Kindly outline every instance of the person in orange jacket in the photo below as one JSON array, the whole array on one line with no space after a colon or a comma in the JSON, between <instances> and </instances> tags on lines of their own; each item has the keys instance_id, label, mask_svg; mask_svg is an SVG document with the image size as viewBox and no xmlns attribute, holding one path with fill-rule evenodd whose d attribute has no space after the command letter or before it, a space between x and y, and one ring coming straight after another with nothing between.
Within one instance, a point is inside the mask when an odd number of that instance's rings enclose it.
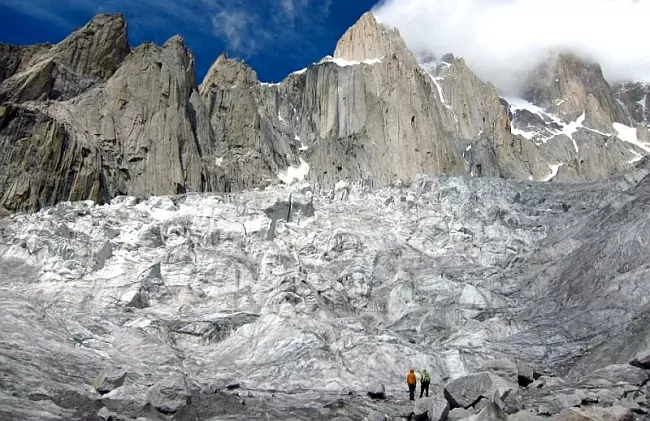
<instances>
[{"instance_id":1,"label":"person in orange jacket","mask_svg":"<svg viewBox=\"0 0 650 421\"><path fill-rule=\"evenodd\" d=\"M407 382L409 390L409 399L411 400L415 400L414 397L416 388L417 380L415 372L413 368L412 367L407 375Z\"/></svg>"}]
</instances>

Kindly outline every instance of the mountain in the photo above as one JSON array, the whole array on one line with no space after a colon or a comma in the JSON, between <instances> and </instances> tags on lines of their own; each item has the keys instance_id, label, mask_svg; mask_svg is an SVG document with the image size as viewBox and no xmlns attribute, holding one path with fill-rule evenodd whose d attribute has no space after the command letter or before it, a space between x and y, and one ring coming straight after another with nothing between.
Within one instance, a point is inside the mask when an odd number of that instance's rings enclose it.
<instances>
[{"instance_id":1,"label":"mountain","mask_svg":"<svg viewBox=\"0 0 650 421\"><path fill-rule=\"evenodd\" d=\"M461 57L418 63L396 29L379 22L368 12L340 38L333 55L289 76L279 84L262 84L247 64L220 55L198 86L192 54L178 36L169 40L161 47L150 44L130 48L122 15L100 15L56 45L0 48L0 122L2 207L9 212L39 209L61 201L90 199L102 203L123 194L142 196L199 191L237 191L305 179L330 187L338 183L364 180L377 188L421 173L501 177L527 180L588 181L602 179L624 171L648 152L647 131L634 132L641 115L625 105L641 94L610 88L597 64L589 63L569 53L556 53L532 75L526 99L499 98L496 88L475 76Z\"/></svg>"},{"instance_id":2,"label":"mountain","mask_svg":"<svg viewBox=\"0 0 650 421\"><path fill-rule=\"evenodd\" d=\"M631 81L610 86L598 65L570 51L555 51L529 74L522 97L502 97L493 85L477 77L463 58L448 54L417 59L395 30L366 13L341 38L332 54L274 84L263 84L248 64L220 55L200 82L196 79L193 55L178 35L161 45L128 46L125 18L101 14L57 45L0 46L0 410L1 420L337 420L603 421L644 419L650 411L650 345L648 285L650 174L647 85ZM431 396L412 403L406 399L405 374L412 368L431 372Z\"/></svg>"}]
</instances>

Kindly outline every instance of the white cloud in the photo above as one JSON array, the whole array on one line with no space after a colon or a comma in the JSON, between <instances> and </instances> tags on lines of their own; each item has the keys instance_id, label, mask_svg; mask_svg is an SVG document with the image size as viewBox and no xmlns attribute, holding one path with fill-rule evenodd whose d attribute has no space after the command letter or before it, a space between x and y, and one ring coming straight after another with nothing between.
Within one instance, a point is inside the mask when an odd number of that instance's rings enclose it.
<instances>
[{"instance_id":1,"label":"white cloud","mask_svg":"<svg viewBox=\"0 0 650 421\"><path fill-rule=\"evenodd\" d=\"M561 48L571 50L600 63L606 76L611 83L620 80L650 80L650 53L647 24L650 17L650 0L395 0L384 0L372 11L383 21L399 28L409 47L417 53L428 52L438 56L448 52L465 57L468 64L482 79L492 81L503 93L516 93L525 74L547 56L549 51Z\"/></svg>"},{"instance_id":2,"label":"white cloud","mask_svg":"<svg viewBox=\"0 0 650 421\"><path fill-rule=\"evenodd\" d=\"M214 15L212 19L213 29L214 33L226 41L231 49L238 52L251 53L258 49L258 45L256 39L252 34L253 27L256 23L255 17L244 11L238 10L222 10Z\"/></svg>"}]
</instances>

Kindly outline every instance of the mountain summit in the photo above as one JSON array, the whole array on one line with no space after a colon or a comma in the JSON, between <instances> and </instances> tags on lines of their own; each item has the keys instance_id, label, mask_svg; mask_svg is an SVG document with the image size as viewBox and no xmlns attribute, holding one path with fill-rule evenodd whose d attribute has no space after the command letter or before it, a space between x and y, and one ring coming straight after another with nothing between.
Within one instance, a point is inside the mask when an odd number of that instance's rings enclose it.
<instances>
[{"instance_id":1,"label":"mountain summit","mask_svg":"<svg viewBox=\"0 0 650 421\"><path fill-rule=\"evenodd\" d=\"M371 12L367 12L350 28L345 32L338 42L334 54L334 58L341 58L346 60L362 62L362 61L394 57L406 64L416 64L415 56L408 49L397 28L392 28L385 24L379 22Z\"/></svg>"}]
</instances>

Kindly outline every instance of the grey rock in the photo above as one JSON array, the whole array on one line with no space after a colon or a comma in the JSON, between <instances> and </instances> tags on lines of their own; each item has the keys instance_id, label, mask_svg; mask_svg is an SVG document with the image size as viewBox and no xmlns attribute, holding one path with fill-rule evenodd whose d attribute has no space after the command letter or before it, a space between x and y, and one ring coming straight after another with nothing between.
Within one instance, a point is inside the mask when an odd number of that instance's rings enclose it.
<instances>
[{"instance_id":1,"label":"grey rock","mask_svg":"<svg viewBox=\"0 0 650 421\"><path fill-rule=\"evenodd\" d=\"M11 76L0 80L0 102L10 101L19 102L38 100L65 100L78 95L97 83L105 80L113 74L130 51L127 39L125 19L120 15L98 15L83 27L76 30L64 40L50 48L38 48L30 54L23 50L21 56L30 55L28 64L17 63L5 73Z\"/></svg>"},{"instance_id":2,"label":"grey rock","mask_svg":"<svg viewBox=\"0 0 650 421\"><path fill-rule=\"evenodd\" d=\"M616 99L620 101L624 106L632 121L638 124L650 125L650 84L639 82L625 82L613 86Z\"/></svg>"},{"instance_id":3,"label":"grey rock","mask_svg":"<svg viewBox=\"0 0 650 421\"><path fill-rule=\"evenodd\" d=\"M450 409L449 403L443 396L434 396L426 398L417 399L414 405L414 420L427 421L427 420L434 421L444 421L448 416Z\"/></svg>"},{"instance_id":4,"label":"grey rock","mask_svg":"<svg viewBox=\"0 0 650 421\"><path fill-rule=\"evenodd\" d=\"M547 419L549 418L540 416L528 411L520 411L515 413L508 416L509 421L540 421L549 420Z\"/></svg>"},{"instance_id":5,"label":"grey rock","mask_svg":"<svg viewBox=\"0 0 650 421\"><path fill-rule=\"evenodd\" d=\"M625 364L614 364L595 370L592 372L585 375L582 384L593 387L614 385L624 383L636 386L641 386L647 383L650 378L650 372L645 369Z\"/></svg>"},{"instance_id":6,"label":"grey rock","mask_svg":"<svg viewBox=\"0 0 650 421\"><path fill-rule=\"evenodd\" d=\"M348 60L361 62L366 60L378 58L388 58L392 56L408 67L412 67L417 63L415 57L412 52L408 49L397 28L393 28L378 22L374 15L369 12L362 15L356 23L344 33L338 42L333 57Z\"/></svg>"},{"instance_id":7,"label":"grey rock","mask_svg":"<svg viewBox=\"0 0 650 421\"><path fill-rule=\"evenodd\" d=\"M640 142L650 143L650 130L648 127L640 126L641 125L637 126L637 137Z\"/></svg>"},{"instance_id":8,"label":"grey rock","mask_svg":"<svg viewBox=\"0 0 650 421\"><path fill-rule=\"evenodd\" d=\"M508 359L496 359L485 362L481 368L482 371L490 372L503 379L515 385L518 383L518 377L520 373L519 369L521 366ZM532 369L531 371L531 377L532 375Z\"/></svg>"},{"instance_id":9,"label":"grey rock","mask_svg":"<svg viewBox=\"0 0 650 421\"><path fill-rule=\"evenodd\" d=\"M629 361L631 365L645 369L650 369L650 349L646 350L642 350L636 354L636 355L632 361Z\"/></svg>"},{"instance_id":10,"label":"grey rock","mask_svg":"<svg viewBox=\"0 0 650 421\"><path fill-rule=\"evenodd\" d=\"M477 421L508 421L508 416L496 402L490 402L487 406L480 411L476 416L471 418L472 420Z\"/></svg>"},{"instance_id":11,"label":"grey rock","mask_svg":"<svg viewBox=\"0 0 650 421\"><path fill-rule=\"evenodd\" d=\"M126 377L128 373L122 370L114 371L103 372L94 380L93 385L96 391L103 395L112 391L123 385Z\"/></svg>"},{"instance_id":12,"label":"grey rock","mask_svg":"<svg viewBox=\"0 0 650 421\"><path fill-rule=\"evenodd\" d=\"M52 48L52 44L38 44L30 46L17 46L1 43L0 44L0 84L6 79L14 75L27 69L35 57L41 56L43 53Z\"/></svg>"},{"instance_id":13,"label":"grey rock","mask_svg":"<svg viewBox=\"0 0 650 421\"><path fill-rule=\"evenodd\" d=\"M65 102L33 102L26 108L5 104L0 110L0 139L9 151L17 152L1 170L5 173L0 179L5 184L4 207L10 210L36 210L63 200L90 199L101 203L119 194L130 193L137 195L181 193L190 190L201 190L205 179L200 150L209 149L212 139L196 128L202 124L203 113L189 102L196 88L192 56L179 38L171 38L162 48L145 44L127 55L126 36L123 18L100 16L47 52L49 58L6 80L4 86L24 74L35 75L32 84L25 88L35 91L31 96L46 95L50 86L48 72L67 60L75 64L64 69L75 78L106 81L104 85L86 89L86 85L68 93L75 98ZM50 150L61 158L48 165ZM11 86L10 91L15 94L23 92Z\"/></svg>"},{"instance_id":14,"label":"grey rock","mask_svg":"<svg viewBox=\"0 0 650 421\"><path fill-rule=\"evenodd\" d=\"M525 387L532 383L535 379L534 372L532 368L524 362L519 361L516 363L517 375L519 384Z\"/></svg>"},{"instance_id":15,"label":"grey rock","mask_svg":"<svg viewBox=\"0 0 650 421\"><path fill-rule=\"evenodd\" d=\"M93 270L99 270L103 268L108 260L113 257L113 244L109 241L105 241L102 245L94 254Z\"/></svg>"},{"instance_id":16,"label":"grey rock","mask_svg":"<svg viewBox=\"0 0 650 421\"><path fill-rule=\"evenodd\" d=\"M626 408L618 406L611 406L613 407L605 408L593 407L581 409L568 409L563 411L554 418L555 421L630 421L634 419L630 410Z\"/></svg>"},{"instance_id":17,"label":"grey rock","mask_svg":"<svg viewBox=\"0 0 650 421\"><path fill-rule=\"evenodd\" d=\"M371 411L365 418L366 421L384 421L388 419L387 415L382 413L378 411Z\"/></svg>"},{"instance_id":18,"label":"grey rock","mask_svg":"<svg viewBox=\"0 0 650 421\"><path fill-rule=\"evenodd\" d=\"M127 419L123 417L122 417L117 414L110 411L105 407L103 407L98 411L97 416L100 418L106 421L123 421Z\"/></svg>"},{"instance_id":19,"label":"grey rock","mask_svg":"<svg viewBox=\"0 0 650 421\"><path fill-rule=\"evenodd\" d=\"M127 38L126 23L123 15L99 14L84 26L76 30L68 37L45 52L44 56L54 58L70 68L73 72L85 76L105 79L111 76L117 69L130 51Z\"/></svg>"},{"instance_id":20,"label":"grey rock","mask_svg":"<svg viewBox=\"0 0 650 421\"><path fill-rule=\"evenodd\" d=\"M90 143L72 139L62 124L40 112L28 110L19 106L7 105L0 105L0 142L4 164L0 167L1 205L9 211L35 210L65 200L75 200L90 199L100 202L107 196L101 175L101 158L99 149ZM58 157L57 162L50 159L51 153Z\"/></svg>"},{"instance_id":21,"label":"grey rock","mask_svg":"<svg viewBox=\"0 0 650 421\"><path fill-rule=\"evenodd\" d=\"M182 408L191 403L191 397L185 376L180 374L176 374L158 382L147 391L147 400L156 410L164 414L173 414L177 412Z\"/></svg>"},{"instance_id":22,"label":"grey rock","mask_svg":"<svg viewBox=\"0 0 650 421\"><path fill-rule=\"evenodd\" d=\"M457 407L468 408L479 402L483 398L491 398L499 386L504 386L505 382L499 385L499 378L486 372L466 376L453 380L446 385L444 391L446 399L448 400L452 407ZM505 395L505 391L502 393Z\"/></svg>"},{"instance_id":23,"label":"grey rock","mask_svg":"<svg viewBox=\"0 0 650 421\"><path fill-rule=\"evenodd\" d=\"M367 393L370 398L375 399L386 399L386 389L384 385L382 384L377 384L369 387L368 388Z\"/></svg>"},{"instance_id":24,"label":"grey rock","mask_svg":"<svg viewBox=\"0 0 650 421\"><path fill-rule=\"evenodd\" d=\"M532 389L544 387L549 387L561 385L567 383L563 379L555 377L541 376L526 387Z\"/></svg>"},{"instance_id":25,"label":"grey rock","mask_svg":"<svg viewBox=\"0 0 650 421\"><path fill-rule=\"evenodd\" d=\"M447 419L451 421L455 421L468 418L475 414L472 412L463 408L455 408L450 410L448 414Z\"/></svg>"},{"instance_id":26,"label":"grey rock","mask_svg":"<svg viewBox=\"0 0 650 421\"><path fill-rule=\"evenodd\" d=\"M0 45L0 102L9 101L0 113L0 143L5 157L0 176L5 212L37 210L64 200L91 200L102 203L123 194L141 196L182 194L192 191L239 191L307 179L329 189L344 183L362 182L377 188L424 173L560 181L599 180L626 170L647 151L616 138L611 125L614 121L633 124L616 100L598 68L569 54L559 54L543 68L531 87L531 98L558 115L571 119L578 110L586 110L586 124L570 136L558 134L557 121L528 112L509 113L493 86L478 79L461 58L446 55L441 62L419 64L396 30L377 21L371 13L364 14L341 38L333 54L276 84L260 84L254 70L244 63L220 55L198 87L195 79L194 58L179 37L173 37L160 47L148 43L130 50L124 19L118 15L100 15L55 46L16 47ZM541 141L512 133L526 126L552 136ZM51 168L45 152L55 150L62 164ZM547 72L559 75L560 85L548 84ZM554 103L564 94L572 97L561 107ZM267 239L275 239L276 223L267 231Z\"/></svg>"}]
</instances>

